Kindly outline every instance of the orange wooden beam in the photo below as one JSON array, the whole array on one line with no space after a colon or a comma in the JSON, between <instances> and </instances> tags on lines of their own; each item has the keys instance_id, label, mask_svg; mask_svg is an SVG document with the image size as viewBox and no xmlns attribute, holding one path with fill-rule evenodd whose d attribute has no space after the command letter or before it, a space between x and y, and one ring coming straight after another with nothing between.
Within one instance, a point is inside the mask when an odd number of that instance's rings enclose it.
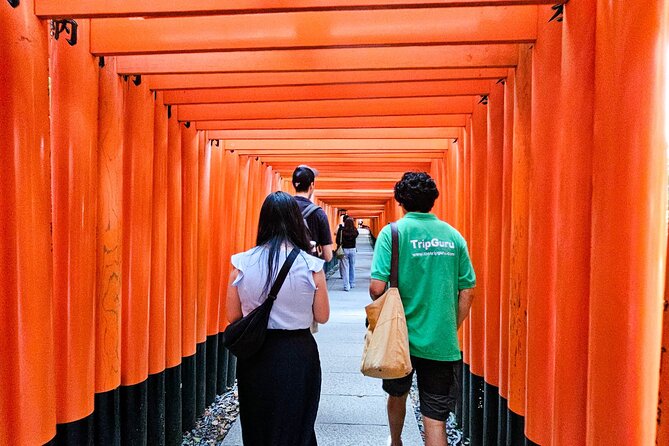
<instances>
[{"instance_id":1,"label":"orange wooden beam","mask_svg":"<svg viewBox=\"0 0 669 446\"><path fill-rule=\"evenodd\" d=\"M91 52L95 54L117 55L242 50L308 48L335 48L361 46L432 44L523 43L536 41L537 6L510 6L505 7L353 11L329 11L280 13L245 15L227 15L144 19L130 18L114 18L93 20L91 30Z\"/></svg>"},{"instance_id":2,"label":"orange wooden beam","mask_svg":"<svg viewBox=\"0 0 669 446\"><path fill-rule=\"evenodd\" d=\"M358 129L318 129L284 130L230 130L208 131L209 139L230 140L267 140L278 140L287 139L291 140L310 139L377 139L381 138L390 139L396 138L401 139L413 138L418 139L433 139L456 138L459 131L459 127L444 127L440 128L380 128Z\"/></svg>"},{"instance_id":3,"label":"orange wooden beam","mask_svg":"<svg viewBox=\"0 0 669 446\"><path fill-rule=\"evenodd\" d=\"M313 129L321 131L325 129L410 128L426 128L435 127L439 128L462 127L465 123L465 115L399 115L395 116L359 117L319 118L289 119L249 120L197 121L197 129L202 130L267 130L290 129Z\"/></svg>"},{"instance_id":4,"label":"orange wooden beam","mask_svg":"<svg viewBox=\"0 0 669 446\"><path fill-rule=\"evenodd\" d=\"M344 190L356 190L379 189L392 189L396 181L387 181L381 182L377 181L373 182L358 181L338 182L333 182L326 180L319 180L318 188Z\"/></svg>"},{"instance_id":5,"label":"orange wooden beam","mask_svg":"<svg viewBox=\"0 0 669 446\"><path fill-rule=\"evenodd\" d=\"M441 114L466 114L471 112L473 104L472 98L467 96L458 96L454 97L370 99L342 100L307 101L296 101L289 103L277 103L273 102L257 103L183 105L178 108L178 120L187 121L239 119L261 119L329 117L376 116L386 116L411 114L418 115Z\"/></svg>"},{"instance_id":6,"label":"orange wooden beam","mask_svg":"<svg viewBox=\"0 0 669 446\"><path fill-rule=\"evenodd\" d=\"M274 12L285 11L336 10L382 9L438 7L487 6L496 6L562 3L567 0L438 0L434 1L414 0L291 0L278 3L261 0L245 0L233 2L222 2L218 0L194 0L187 2L172 0L145 0L141 2L130 0L36 0L35 13L43 18L111 17L124 17L131 16L154 17L196 15L240 14Z\"/></svg>"},{"instance_id":7,"label":"orange wooden beam","mask_svg":"<svg viewBox=\"0 0 669 446\"><path fill-rule=\"evenodd\" d=\"M369 151L383 151L387 152L398 151L404 152L411 151L428 151L435 150L444 151L448 149L449 141L444 139L434 139L414 140L410 138L404 139L369 139L336 139L314 140L306 139L285 141L279 140L269 143L264 140L231 140L225 141L225 149L234 150L240 153L248 152L255 155L261 152L266 153L296 153L301 150L317 155L318 151L326 151L327 155L333 151L350 151L352 156L364 155ZM214 132L208 132L209 138L212 139ZM303 156L298 154L292 156L297 159Z\"/></svg>"},{"instance_id":8,"label":"orange wooden beam","mask_svg":"<svg viewBox=\"0 0 669 446\"><path fill-rule=\"evenodd\" d=\"M283 101L375 98L451 96L486 94L490 92L492 82L488 80L458 80L451 81L402 82L392 83L365 83L341 85L258 87L207 89L171 91L165 92L164 98L165 104L194 104Z\"/></svg>"},{"instance_id":9,"label":"orange wooden beam","mask_svg":"<svg viewBox=\"0 0 669 446\"><path fill-rule=\"evenodd\" d=\"M507 70L503 68L468 68L446 69L427 69L391 71L366 71L362 70L354 71L286 72L274 73L216 73L194 74L159 74L146 76L144 80L149 83L151 89L162 90L206 89L275 86L302 86L345 85L361 83L393 83L407 81L413 82L480 79L499 79L507 76Z\"/></svg>"},{"instance_id":10,"label":"orange wooden beam","mask_svg":"<svg viewBox=\"0 0 669 446\"><path fill-rule=\"evenodd\" d=\"M365 172L365 176L370 170L370 164L367 162L352 162L348 161L332 162L325 162L319 161L308 164L312 167L318 170L321 175L325 175L335 173L339 176L344 172L356 172L359 177L361 172ZM415 170L427 171L430 166L430 162L409 162L405 161L401 163L375 162L373 171L378 172L391 172L398 175L398 181L404 171ZM272 163L273 170L280 172L283 177L290 176L296 165L296 160L290 162Z\"/></svg>"},{"instance_id":11,"label":"orange wooden beam","mask_svg":"<svg viewBox=\"0 0 669 446\"><path fill-rule=\"evenodd\" d=\"M154 74L246 72L336 70L373 70L396 69L445 68L496 68L516 66L518 58L516 44L491 44L489 45L450 45L360 48L308 49L274 51L245 51L198 53L135 55L119 57L117 69L120 74Z\"/></svg>"}]
</instances>

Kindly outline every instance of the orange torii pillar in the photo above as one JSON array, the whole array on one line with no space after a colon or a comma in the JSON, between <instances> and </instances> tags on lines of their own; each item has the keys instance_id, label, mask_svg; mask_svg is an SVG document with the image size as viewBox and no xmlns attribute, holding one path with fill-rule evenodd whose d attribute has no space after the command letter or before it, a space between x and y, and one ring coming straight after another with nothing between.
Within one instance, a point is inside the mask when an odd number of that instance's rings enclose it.
<instances>
[{"instance_id":1,"label":"orange torii pillar","mask_svg":"<svg viewBox=\"0 0 669 446\"><path fill-rule=\"evenodd\" d=\"M656 441L663 293L666 255L667 147L665 131L665 84L667 44L668 4L663 0L652 2L641 0L614 2L599 0L597 4L593 173L590 296L589 319L590 323L588 375L587 438L588 445L615 444L651 445Z\"/></svg>"},{"instance_id":2,"label":"orange torii pillar","mask_svg":"<svg viewBox=\"0 0 669 446\"><path fill-rule=\"evenodd\" d=\"M509 411L507 423L507 443L515 445L525 441L524 430L526 371L526 334L528 231L529 205L528 201L529 185L531 117L531 86L532 52L530 45L521 45L515 79L513 157L511 215L511 251L512 253L510 264L509 327L509 374L508 401Z\"/></svg>"},{"instance_id":3,"label":"orange torii pillar","mask_svg":"<svg viewBox=\"0 0 669 446\"><path fill-rule=\"evenodd\" d=\"M529 218L527 302L527 380L525 429L528 440L543 446L551 446L554 390L555 339L557 230L558 138L560 129L558 116L555 112L555 100L559 105L561 49L561 25L558 21L548 22L546 18L551 16L554 12L551 6L540 6L538 17L538 37L533 50L531 163L529 195Z\"/></svg>"},{"instance_id":4,"label":"orange torii pillar","mask_svg":"<svg viewBox=\"0 0 669 446\"><path fill-rule=\"evenodd\" d=\"M500 287L500 346L499 369L499 391L500 395L497 438L500 443L506 444L508 415L509 361L509 311L510 277L511 237L512 178L513 160L513 139L514 117L515 71L509 68L504 87L504 130L503 153L502 204Z\"/></svg>"},{"instance_id":5,"label":"orange torii pillar","mask_svg":"<svg viewBox=\"0 0 669 446\"><path fill-rule=\"evenodd\" d=\"M214 402L217 390L219 343L218 335L219 331L220 307L220 290L222 255L222 247L224 232L222 231L224 194L225 159L223 145L220 141L215 140L210 142L211 152L211 191L208 204L209 208L210 224L208 229L210 237L206 286L207 317L206 328L206 369L205 406L208 406Z\"/></svg>"},{"instance_id":6,"label":"orange torii pillar","mask_svg":"<svg viewBox=\"0 0 669 446\"><path fill-rule=\"evenodd\" d=\"M463 162L462 166L463 174L463 207L461 225L459 230L470 247L471 239L470 217L471 202L471 115L466 121L465 129L462 134L463 156ZM470 340L470 329L469 317L461 325L460 331L462 335L463 354L462 387L462 427L464 436L469 438L470 432L469 428L470 390L470 377L471 369L470 365L471 361L469 344Z\"/></svg>"},{"instance_id":7,"label":"orange torii pillar","mask_svg":"<svg viewBox=\"0 0 669 446\"><path fill-rule=\"evenodd\" d=\"M222 229L228 235L221 240L222 248L222 265L220 273L219 293L221 297L219 319L219 332L223 332L228 324L225 309L225 302L227 295L230 273L232 269L230 258L236 252L236 232L232 229L237 227L238 211L238 186L239 156L233 152L226 150L224 154L225 172L224 180L225 186L221 208L222 216ZM227 391L229 382L233 377L231 372L229 376L229 367L231 363L232 357L224 346L222 336L219 336L217 378L217 394L221 395Z\"/></svg>"},{"instance_id":8,"label":"orange torii pillar","mask_svg":"<svg viewBox=\"0 0 669 446\"><path fill-rule=\"evenodd\" d=\"M198 290L197 275L197 268L198 228L197 224L198 212L198 138L197 133L193 125L186 123L181 125L182 171L182 340L182 430L187 431L193 429L196 419L196 366L197 322L197 294Z\"/></svg>"},{"instance_id":9,"label":"orange torii pillar","mask_svg":"<svg viewBox=\"0 0 669 446\"><path fill-rule=\"evenodd\" d=\"M182 209L182 149L180 125L176 117L176 111L168 107L167 210L166 257L166 361L165 394L166 406L165 410L166 444L171 446L180 444L182 439L182 395L181 391L182 361Z\"/></svg>"},{"instance_id":10,"label":"orange torii pillar","mask_svg":"<svg viewBox=\"0 0 669 446\"><path fill-rule=\"evenodd\" d=\"M476 296L472 304L469 317L470 378L469 413L470 435L472 444L479 445L483 443L483 413L485 362L485 304L487 257L487 192L487 165L488 151L487 128L487 106L476 97L472 114L471 189L471 237L469 243L469 249L476 276Z\"/></svg>"},{"instance_id":11,"label":"orange torii pillar","mask_svg":"<svg viewBox=\"0 0 669 446\"><path fill-rule=\"evenodd\" d=\"M485 272L485 294L478 297L485 299L485 343L484 374L485 378L484 397L483 444L488 446L497 445L499 397L500 327L500 304L502 229L503 171L504 131L504 104L505 96L504 85L497 83L491 87L487 113L488 132L487 137L487 159L486 230L487 261Z\"/></svg>"},{"instance_id":12,"label":"orange torii pillar","mask_svg":"<svg viewBox=\"0 0 669 446\"><path fill-rule=\"evenodd\" d=\"M125 104L123 218L122 320L121 357L122 386L121 391L121 442L133 444L147 442L147 381L149 370L149 322L152 216L154 129L154 109L153 96L144 82L138 86L127 81Z\"/></svg>"},{"instance_id":13,"label":"orange torii pillar","mask_svg":"<svg viewBox=\"0 0 669 446\"><path fill-rule=\"evenodd\" d=\"M167 259L167 186L168 114L162 100L162 92L156 94L154 104L153 188L152 199L152 217L150 289L149 328L149 374L148 381L147 444L165 444L165 377L166 355L166 281Z\"/></svg>"},{"instance_id":14,"label":"orange torii pillar","mask_svg":"<svg viewBox=\"0 0 669 446\"><path fill-rule=\"evenodd\" d=\"M81 20L79 24L79 41L72 47L63 39L51 41L50 52L51 94L51 147L52 184L54 287L55 379L57 403L58 441L85 444L92 439L95 384L95 308L96 240L98 125L98 64L88 51L89 20ZM146 380L137 375L138 382Z\"/></svg>"},{"instance_id":15,"label":"orange torii pillar","mask_svg":"<svg viewBox=\"0 0 669 446\"><path fill-rule=\"evenodd\" d=\"M196 417L201 416L205 411L206 375L206 368L207 356L206 352L207 324L207 279L210 232L210 196L211 174L211 143L205 140L204 132L197 133L199 163L198 168L198 219L197 224L198 228L197 245L197 284L196 323Z\"/></svg>"},{"instance_id":16,"label":"orange torii pillar","mask_svg":"<svg viewBox=\"0 0 669 446\"><path fill-rule=\"evenodd\" d=\"M121 327L122 249L123 163L123 98L124 84L116 72L114 59L110 57L100 71L99 80L98 124L98 163L97 268L96 298L95 393L95 444L115 444L120 442L119 397L121 378Z\"/></svg>"},{"instance_id":17,"label":"orange torii pillar","mask_svg":"<svg viewBox=\"0 0 669 446\"><path fill-rule=\"evenodd\" d=\"M13 9L6 2L0 5L0 53L3 59L3 68L0 72L0 139L4 145L0 153L0 248L3 257L0 263L0 349L2 356L0 360L0 444L44 444L56 435L56 402L53 353L54 335L50 322L53 318L52 305L51 203L48 74L48 30L45 23L34 18L34 0L25 0Z\"/></svg>"},{"instance_id":18,"label":"orange torii pillar","mask_svg":"<svg viewBox=\"0 0 669 446\"><path fill-rule=\"evenodd\" d=\"M660 376L660 388L658 402L658 415L657 419L658 423L658 428L656 444L660 445L665 444L669 444L669 420L667 419L669 411L669 287L667 287L667 279L669 279L669 264L667 264L667 271L665 277L664 306L663 321L662 355L661 359Z\"/></svg>"},{"instance_id":19,"label":"orange torii pillar","mask_svg":"<svg viewBox=\"0 0 669 446\"><path fill-rule=\"evenodd\" d=\"M556 446L568 446L583 443L586 435L587 370L588 358L588 315L590 280L590 252L593 128L595 37L596 2L570 2L565 8L562 37L562 52L560 100L560 112L561 130L558 152L559 173L558 210L557 230L560 235L560 248L558 252L556 270L556 334L554 413L552 427L552 443ZM569 389L568 393L558 389Z\"/></svg>"}]
</instances>

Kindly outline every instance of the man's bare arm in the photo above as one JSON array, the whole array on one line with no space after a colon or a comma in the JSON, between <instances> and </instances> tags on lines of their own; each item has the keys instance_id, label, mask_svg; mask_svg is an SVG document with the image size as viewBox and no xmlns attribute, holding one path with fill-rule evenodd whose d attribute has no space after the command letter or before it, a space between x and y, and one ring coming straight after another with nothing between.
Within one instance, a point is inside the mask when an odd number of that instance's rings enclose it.
<instances>
[{"instance_id":1,"label":"man's bare arm","mask_svg":"<svg viewBox=\"0 0 669 446\"><path fill-rule=\"evenodd\" d=\"M333 252L332 245L323 245L322 248L322 256L325 261L328 262L333 259Z\"/></svg>"},{"instance_id":2,"label":"man's bare arm","mask_svg":"<svg viewBox=\"0 0 669 446\"><path fill-rule=\"evenodd\" d=\"M458 312L457 326L459 329L464 320L468 317L474 296L473 289L464 289L459 291Z\"/></svg>"},{"instance_id":3,"label":"man's bare arm","mask_svg":"<svg viewBox=\"0 0 669 446\"><path fill-rule=\"evenodd\" d=\"M373 300L375 300L382 296L386 289L386 282L379 280L375 279L371 279L370 284L369 290L370 296Z\"/></svg>"}]
</instances>

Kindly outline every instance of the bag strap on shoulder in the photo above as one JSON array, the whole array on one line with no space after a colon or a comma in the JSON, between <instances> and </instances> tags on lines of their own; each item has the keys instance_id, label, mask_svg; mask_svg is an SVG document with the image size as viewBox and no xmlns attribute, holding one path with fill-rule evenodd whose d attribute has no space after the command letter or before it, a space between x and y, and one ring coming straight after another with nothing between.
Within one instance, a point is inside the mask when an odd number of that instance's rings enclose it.
<instances>
[{"instance_id":1,"label":"bag strap on shoulder","mask_svg":"<svg viewBox=\"0 0 669 446\"><path fill-rule=\"evenodd\" d=\"M320 208L320 207L313 203L312 203L305 207L302 211L302 215L304 219L306 219L314 212L318 209Z\"/></svg>"},{"instance_id":2,"label":"bag strap on shoulder","mask_svg":"<svg viewBox=\"0 0 669 446\"><path fill-rule=\"evenodd\" d=\"M284 282L291 267L300 251L298 248L293 248L293 249L286 259L281 269L278 274L276 279L271 289L268 297L269 299L276 300L278 294Z\"/></svg>"},{"instance_id":3,"label":"bag strap on shoulder","mask_svg":"<svg viewBox=\"0 0 669 446\"><path fill-rule=\"evenodd\" d=\"M390 287L397 288L398 286L399 253L399 237L397 225L395 222L390 224L391 228L392 247L391 252L390 284Z\"/></svg>"}]
</instances>

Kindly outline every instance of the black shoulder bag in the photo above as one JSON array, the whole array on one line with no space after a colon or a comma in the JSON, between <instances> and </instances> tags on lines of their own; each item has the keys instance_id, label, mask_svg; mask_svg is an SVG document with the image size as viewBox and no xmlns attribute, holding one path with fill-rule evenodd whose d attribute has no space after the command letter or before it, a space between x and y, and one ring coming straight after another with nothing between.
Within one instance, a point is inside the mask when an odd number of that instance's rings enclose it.
<instances>
[{"instance_id":1,"label":"black shoulder bag","mask_svg":"<svg viewBox=\"0 0 669 446\"><path fill-rule=\"evenodd\" d=\"M270 313L274 303L292 265L300 251L298 248L294 248L288 256L277 276L266 300L246 316L228 325L223 334L223 343L226 348L237 357L243 359L249 358L259 351L265 340Z\"/></svg>"}]
</instances>

